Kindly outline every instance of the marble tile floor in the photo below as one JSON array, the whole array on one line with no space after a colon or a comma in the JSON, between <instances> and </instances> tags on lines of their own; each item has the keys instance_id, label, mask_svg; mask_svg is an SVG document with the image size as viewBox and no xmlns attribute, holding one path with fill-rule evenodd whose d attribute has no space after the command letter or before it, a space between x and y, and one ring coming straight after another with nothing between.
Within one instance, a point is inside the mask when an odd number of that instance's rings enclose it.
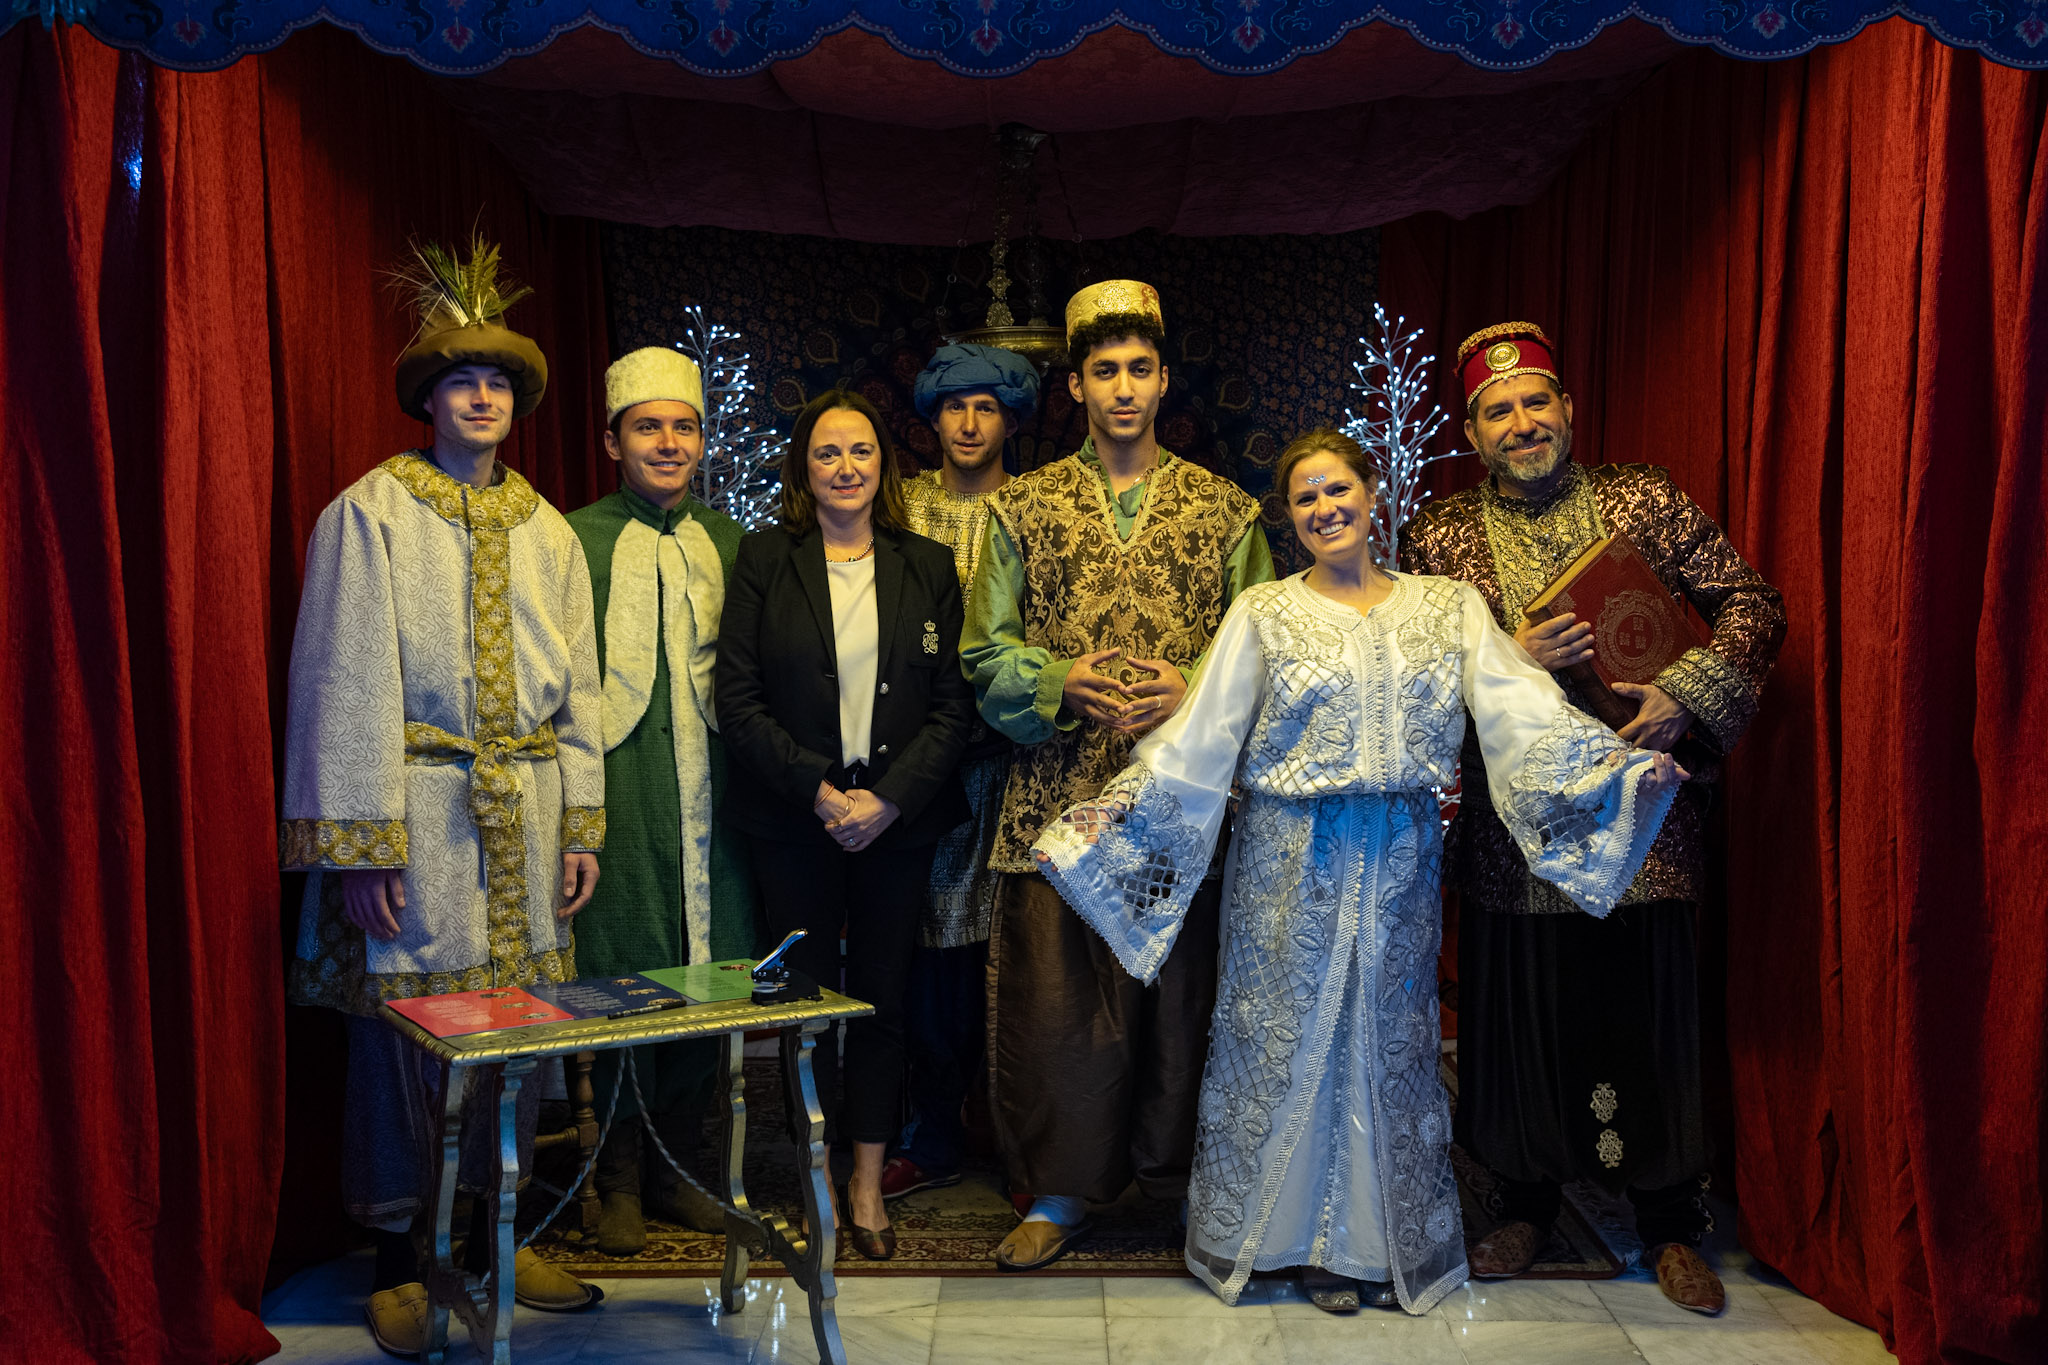
<instances>
[{"instance_id":1,"label":"marble tile floor","mask_svg":"<svg viewBox=\"0 0 2048 1365\"><path fill-rule=\"evenodd\" d=\"M1650 1276L1638 1270L1615 1280L1468 1283L1424 1318L1370 1311L1338 1319L1313 1308L1290 1280L1254 1280L1238 1306L1228 1308L1192 1279L1029 1277L842 1277L838 1317L853 1365L1380 1365L1625 1365L1883 1365L1891 1360L1877 1334L1830 1313L1732 1249L1719 1254L1730 1305L1714 1320L1669 1305ZM568 1317L519 1310L513 1357L524 1365L737 1365L816 1360L803 1298L785 1278L750 1280L745 1310L725 1315L717 1302L715 1280L601 1279L608 1300L594 1311ZM385 1361L361 1322L361 1302L371 1266L366 1252L310 1269L279 1287L264 1302L264 1319L284 1346L279 1361L320 1365L375 1365ZM458 1323L448 1355L451 1365L476 1359Z\"/></svg>"}]
</instances>

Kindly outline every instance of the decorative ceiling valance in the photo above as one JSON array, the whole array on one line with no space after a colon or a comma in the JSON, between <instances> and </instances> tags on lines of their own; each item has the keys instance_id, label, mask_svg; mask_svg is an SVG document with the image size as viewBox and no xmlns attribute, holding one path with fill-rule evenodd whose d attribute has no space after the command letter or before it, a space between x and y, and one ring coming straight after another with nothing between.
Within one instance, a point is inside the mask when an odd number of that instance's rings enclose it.
<instances>
[{"instance_id":1,"label":"decorative ceiling valance","mask_svg":"<svg viewBox=\"0 0 2048 1365\"><path fill-rule=\"evenodd\" d=\"M72 17L110 45L140 50L162 66L186 70L214 69L275 46L295 30L324 20L357 32L367 44L440 74L471 75L541 49L567 30L590 24L618 33L636 48L703 76L744 76L805 53L823 38L852 28L874 33L902 55L969 76L1000 78L1074 49L1092 34L1117 26L1140 32L1160 49L1229 75L1260 76L1333 46L1354 30L1373 23L1395 24L1423 44L1489 70L1521 70L1586 43L1614 22L1633 16L1656 24L1678 40L1750 59L1780 59L1849 38L1874 21L1900 15L1948 42L2016 67L2048 68L2048 0L1922 0L1913 6L1876 0L1387 0L1367 10L1340 0L1125 0L1112 10L1086 0L11 0L13 16Z\"/></svg>"}]
</instances>

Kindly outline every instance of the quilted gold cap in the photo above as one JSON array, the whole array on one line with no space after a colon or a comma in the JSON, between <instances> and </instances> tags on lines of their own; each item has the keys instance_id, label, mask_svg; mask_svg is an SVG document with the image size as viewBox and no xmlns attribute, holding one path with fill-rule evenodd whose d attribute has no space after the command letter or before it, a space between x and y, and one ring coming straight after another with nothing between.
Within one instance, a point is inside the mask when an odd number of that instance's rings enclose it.
<instances>
[{"instance_id":1,"label":"quilted gold cap","mask_svg":"<svg viewBox=\"0 0 2048 1365\"><path fill-rule=\"evenodd\" d=\"M1078 329L1100 317L1113 314L1134 314L1148 318L1164 332L1163 318L1158 291L1151 285L1131 280L1106 280L1090 285L1074 294L1067 303L1065 323L1069 342Z\"/></svg>"}]
</instances>

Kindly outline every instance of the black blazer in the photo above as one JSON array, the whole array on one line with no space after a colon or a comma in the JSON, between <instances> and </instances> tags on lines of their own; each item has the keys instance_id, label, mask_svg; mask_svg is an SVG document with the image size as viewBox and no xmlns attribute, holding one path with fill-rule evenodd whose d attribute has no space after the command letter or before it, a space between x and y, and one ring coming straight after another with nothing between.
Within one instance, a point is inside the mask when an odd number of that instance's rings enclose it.
<instances>
[{"instance_id":1,"label":"black blazer","mask_svg":"<svg viewBox=\"0 0 2048 1365\"><path fill-rule=\"evenodd\" d=\"M748 835L783 842L831 841L813 810L820 781L842 782L837 659L822 535L815 529L798 538L774 528L745 536L727 586L715 675L716 710L730 762L721 818ZM879 652L866 787L897 805L901 815L871 847L910 847L933 842L971 816L956 772L973 717L973 694L957 660L963 606L951 549L916 534L876 529L873 539Z\"/></svg>"}]
</instances>

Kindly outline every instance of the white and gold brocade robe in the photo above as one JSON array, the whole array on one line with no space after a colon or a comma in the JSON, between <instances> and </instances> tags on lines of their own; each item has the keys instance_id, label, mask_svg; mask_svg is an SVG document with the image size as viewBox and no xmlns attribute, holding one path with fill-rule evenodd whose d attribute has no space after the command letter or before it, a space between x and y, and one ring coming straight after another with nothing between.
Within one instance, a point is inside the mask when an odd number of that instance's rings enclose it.
<instances>
[{"instance_id":1,"label":"white and gold brocade robe","mask_svg":"<svg viewBox=\"0 0 2048 1365\"><path fill-rule=\"evenodd\" d=\"M1451 1116L1438 1068L1437 958L1441 932L1442 828L1435 789L1455 781L1467 710L1475 722L1495 800L1535 873L1557 884L1586 911L1603 916L1628 887L1661 824L1671 794L1641 799L1637 780L1653 759L1567 704L1557 684L1498 628L1476 590L1448 578L1396 575L1390 596L1364 615L1313 592L1299 575L1248 589L1229 610L1190 694L1096 801L1073 808L1040 836L1048 876L1133 975L1149 982L1165 960L1209 861L1234 779L1245 795L1225 870L1222 962L1191 1177L1187 1261L1191 1271L1232 1304L1252 1271L1311 1264L1360 1279L1395 1283L1404 1308L1422 1314L1466 1278L1462 1221L1448 1150Z\"/></svg>"},{"instance_id":2,"label":"white and gold brocade robe","mask_svg":"<svg viewBox=\"0 0 2048 1365\"><path fill-rule=\"evenodd\" d=\"M321 514L311 539L289 675L281 865L310 869L290 983L292 1000L369 1014L385 999L574 977L571 927L558 919L564 850L597 851L604 841L603 693L596 653L591 587L581 543L564 518L513 470L487 488L470 488L413 452L389 459L347 489ZM335 870L401 867L405 893L398 938L382 942L345 923Z\"/></svg>"}]
</instances>

